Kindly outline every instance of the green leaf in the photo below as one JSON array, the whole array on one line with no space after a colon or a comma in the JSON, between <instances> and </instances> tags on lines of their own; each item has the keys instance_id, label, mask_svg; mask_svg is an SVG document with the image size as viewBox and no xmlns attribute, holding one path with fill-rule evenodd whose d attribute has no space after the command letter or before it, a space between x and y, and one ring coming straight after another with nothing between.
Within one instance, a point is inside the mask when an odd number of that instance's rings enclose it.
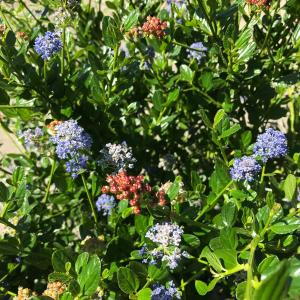
<instances>
[{"instance_id":1,"label":"green leaf","mask_svg":"<svg viewBox=\"0 0 300 300\"><path fill-rule=\"evenodd\" d=\"M8 200L9 196L9 191L7 187L1 182L0 183L0 202L6 202Z\"/></svg>"},{"instance_id":2,"label":"green leaf","mask_svg":"<svg viewBox=\"0 0 300 300\"><path fill-rule=\"evenodd\" d=\"M296 191L297 185L297 180L295 176L291 174L289 174L284 182L284 188L285 196L289 201L293 200Z\"/></svg>"},{"instance_id":3,"label":"green leaf","mask_svg":"<svg viewBox=\"0 0 300 300\"><path fill-rule=\"evenodd\" d=\"M213 128L213 126L206 113L205 110L201 108L200 110L199 108L199 113L205 125L209 128Z\"/></svg>"},{"instance_id":4,"label":"green leaf","mask_svg":"<svg viewBox=\"0 0 300 300\"><path fill-rule=\"evenodd\" d=\"M292 232L300 228L300 226L299 222L295 222L295 224L288 224L284 222L278 222L270 227L271 231L277 234L287 234Z\"/></svg>"},{"instance_id":5,"label":"green leaf","mask_svg":"<svg viewBox=\"0 0 300 300\"><path fill-rule=\"evenodd\" d=\"M209 184L212 189L213 193L217 194L229 183L231 179L229 175L228 169L227 167L222 161L218 160L216 163L214 172L213 172L209 181Z\"/></svg>"},{"instance_id":6,"label":"green leaf","mask_svg":"<svg viewBox=\"0 0 300 300\"><path fill-rule=\"evenodd\" d=\"M192 83L193 82L194 74L195 72L191 70L191 68L189 66L185 65L181 65L180 68L180 80L190 82L188 83Z\"/></svg>"},{"instance_id":7,"label":"green leaf","mask_svg":"<svg viewBox=\"0 0 300 300\"><path fill-rule=\"evenodd\" d=\"M12 240L7 241L5 240L0 240L0 254L5 255L10 255L17 256L18 252L19 252L18 247L17 240L14 244L12 241Z\"/></svg>"},{"instance_id":8,"label":"green leaf","mask_svg":"<svg viewBox=\"0 0 300 300\"><path fill-rule=\"evenodd\" d=\"M246 281L242 281L244 282L239 283L236 288L236 299L239 300L244 300L245 293L246 287L246 283L247 285Z\"/></svg>"},{"instance_id":9,"label":"green leaf","mask_svg":"<svg viewBox=\"0 0 300 300\"><path fill-rule=\"evenodd\" d=\"M169 196L170 201L174 200L177 196L179 192L180 188L181 178L182 177L178 176L175 179L175 180L170 187L167 192L168 198Z\"/></svg>"},{"instance_id":10,"label":"green leaf","mask_svg":"<svg viewBox=\"0 0 300 300\"><path fill-rule=\"evenodd\" d=\"M140 235L144 235L147 229L149 221L149 217L148 216L140 215L135 215L134 220L135 218L135 228L136 230Z\"/></svg>"},{"instance_id":11,"label":"green leaf","mask_svg":"<svg viewBox=\"0 0 300 300\"><path fill-rule=\"evenodd\" d=\"M149 288L145 288L141 290L137 293L137 298L138 296L137 300L151 300L151 296L152 290Z\"/></svg>"},{"instance_id":12,"label":"green leaf","mask_svg":"<svg viewBox=\"0 0 300 300\"><path fill-rule=\"evenodd\" d=\"M217 283L220 279L218 278L214 278L208 285L204 282L200 280L196 280L195 283L195 287L199 295L200 294L202 296L206 295L208 292L212 291Z\"/></svg>"},{"instance_id":13,"label":"green leaf","mask_svg":"<svg viewBox=\"0 0 300 300\"><path fill-rule=\"evenodd\" d=\"M230 227L234 225L236 218L236 207L234 203L232 202L228 202L227 204L226 202L222 208L221 212L223 224L228 227Z\"/></svg>"},{"instance_id":14,"label":"green leaf","mask_svg":"<svg viewBox=\"0 0 300 300\"><path fill-rule=\"evenodd\" d=\"M217 128L216 127L219 123L224 117L226 114L224 109L219 109L221 110L218 110L214 118L213 128Z\"/></svg>"},{"instance_id":15,"label":"green leaf","mask_svg":"<svg viewBox=\"0 0 300 300\"><path fill-rule=\"evenodd\" d=\"M5 41L6 45L10 47L14 47L16 40L15 34L11 31L9 31L6 36Z\"/></svg>"},{"instance_id":16,"label":"green leaf","mask_svg":"<svg viewBox=\"0 0 300 300\"><path fill-rule=\"evenodd\" d=\"M220 273L224 270L223 269L222 265L219 259L216 254L215 254L210 250L208 246L206 246L202 251L200 257L205 257L210 265L219 273Z\"/></svg>"},{"instance_id":17,"label":"green leaf","mask_svg":"<svg viewBox=\"0 0 300 300\"><path fill-rule=\"evenodd\" d=\"M137 275L141 282L142 281L146 279L148 274L147 269L147 267L143 264L139 262L135 261L131 261L129 264L131 270Z\"/></svg>"},{"instance_id":18,"label":"green leaf","mask_svg":"<svg viewBox=\"0 0 300 300\"><path fill-rule=\"evenodd\" d=\"M207 294L208 290L208 287L206 283L202 281L198 280L196 280L195 283L195 287L199 295L203 296Z\"/></svg>"},{"instance_id":19,"label":"green leaf","mask_svg":"<svg viewBox=\"0 0 300 300\"><path fill-rule=\"evenodd\" d=\"M88 253L82 253L77 259L75 266L76 273L78 274L78 278L77 279L80 286L81 292L85 295L90 296L95 293L96 290L99 284L101 272L101 264L99 259L97 255L93 255L91 256L90 257Z\"/></svg>"},{"instance_id":20,"label":"green leaf","mask_svg":"<svg viewBox=\"0 0 300 300\"><path fill-rule=\"evenodd\" d=\"M200 246L200 242L199 238L194 235L190 234L183 234L183 239L187 244L193 248L198 248Z\"/></svg>"},{"instance_id":21,"label":"green leaf","mask_svg":"<svg viewBox=\"0 0 300 300\"><path fill-rule=\"evenodd\" d=\"M179 96L180 90L179 88L178 88L174 90L168 94L167 101L167 105L169 105L173 102L177 100Z\"/></svg>"},{"instance_id":22,"label":"green leaf","mask_svg":"<svg viewBox=\"0 0 300 300\"><path fill-rule=\"evenodd\" d=\"M238 265L237 258L237 254L236 250L232 249L218 249L214 251L215 254L218 258L223 260L225 267L228 270L232 269Z\"/></svg>"},{"instance_id":23,"label":"green leaf","mask_svg":"<svg viewBox=\"0 0 300 300\"><path fill-rule=\"evenodd\" d=\"M162 268L158 268L158 267L154 265L150 265L148 268L148 276L149 276L151 280L159 281L162 280L168 276L168 272L167 270Z\"/></svg>"},{"instance_id":24,"label":"green leaf","mask_svg":"<svg viewBox=\"0 0 300 300\"><path fill-rule=\"evenodd\" d=\"M236 124L234 125L228 129L222 132L222 134L217 138L221 139L226 138L232 135L237 132L241 129L241 126L238 124Z\"/></svg>"},{"instance_id":25,"label":"green leaf","mask_svg":"<svg viewBox=\"0 0 300 300\"><path fill-rule=\"evenodd\" d=\"M265 277L268 272L268 270L273 269L273 267L279 263L279 261L278 257L274 255L271 255L267 257L259 264L258 268L258 272L263 275L264 275Z\"/></svg>"},{"instance_id":26,"label":"green leaf","mask_svg":"<svg viewBox=\"0 0 300 300\"><path fill-rule=\"evenodd\" d=\"M125 219L131 215L133 210L132 207L129 207L125 209L122 211L122 218Z\"/></svg>"},{"instance_id":27,"label":"green leaf","mask_svg":"<svg viewBox=\"0 0 300 300\"><path fill-rule=\"evenodd\" d=\"M65 251L61 250L56 250L52 255L52 263L54 271L64 273L65 271L65 264L69 261L69 257L66 255Z\"/></svg>"},{"instance_id":28,"label":"green leaf","mask_svg":"<svg viewBox=\"0 0 300 300\"><path fill-rule=\"evenodd\" d=\"M241 136L241 142L244 148L245 148L250 145L252 138L252 132L250 130L246 130L248 131L243 132Z\"/></svg>"},{"instance_id":29,"label":"green leaf","mask_svg":"<svg viewBox=\"0 0 300 300\"><path fill-rule=\"evenodd\" d=\"M62 294L59 298L59 300L73 300L73 297L71 293L70 292L66 292Z\"/></svg>"},{"instance_id":30,"label":"green leaf","mask_svg":"<svg viewBox=\"0 0 300 300\"><path fill-rule=\"evenodd\" d=\"M288 261L284 260L275 266L272 271L261 283L254 293L253 300L279 300L286 299L285 296L287 292L287 288L289 284L288 276L289 276L288 268L289 266Z\"/></svg>"},{"instance_id":31,"label":"green leaf","mask_svg":"<svg viewBox=\"0 0 300 300\"><path fill-rule=\"evenodd\" d=\"M115 20L108 16L104 16L102 22L102 28L104 41L106 46L113 48L115 48L118 43L122 40L123 36L120 31L115 21Z\"/></svg>"},{"instance_id":32,"label":"green leaf","mask_svg":"<svg viewBox=\"0 0 300 300\"><path fill-rule=\"evenodd\" d=\"M137 291L139 287L139 280L137 275L130 269L125 267L120 267L122 268L119 268L117 275L118 284L120 288L124 293L129 294L133 293Z\"/></svg>"},{"instance_id":33,"label":"green leaf","mask_svg":"<svg viewBox=\"0 0 300 300\"><path fill-rule=\"evenodd\" d=\"M129 30L137 24L139 16L139 10L135 10L131 12L125 20L123 26L126 32L127 31Z\"/></svg>"},{"instance_id":34,"label":"green leaf","mask_svg":"<svg viewBox=\"0 0 300 300\"><path fill-rule=\"evenodd\" d=\"M25 169L22 167L17 167L14 171L12 177L12 182L15 186L16 185L24 180L25 173Z\"/></svg>"},{"instance_id":35,"label":"green leaf","mask_svg":"<svg viewBox=\"0 0 300 300\"><path fill-rule=\"evenodd\" d=\"M50 274L49 273L48 280L50 282L59 281L65 283L66 283L72 279L72 277L67 274L58 272L54 272Z\"/></svg>"}]
</instances>

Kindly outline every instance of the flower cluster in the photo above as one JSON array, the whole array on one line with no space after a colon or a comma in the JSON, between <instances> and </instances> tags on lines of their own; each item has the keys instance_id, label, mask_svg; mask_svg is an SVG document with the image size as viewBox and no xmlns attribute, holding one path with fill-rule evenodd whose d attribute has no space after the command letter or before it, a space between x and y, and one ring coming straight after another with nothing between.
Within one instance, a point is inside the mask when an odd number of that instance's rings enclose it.
<instances>
[{"instance_id":1,"label":"flower cluster","mask_svg":"<svg viewBox=\"0 0 300 300\"><path fill-rule=\"evenodd\" d=\"M17 38L21 39L22 40L28 40L29 38L26 32L21 31L16 33Z\"/></svg>"},{"instance_id":2,"label":"flower cluster","mask_svg":"<svg viewBox=\"0 0 300 300\"><path fill-rule=\"evenodd\" d=\"M254 150L254 155L261 158L264 163L268 161L270 159L278 158L287 155L288 150L287 145L287 140L285 135L281 132L280 131L270 128L268 129L267 129L265 133L258 135L256 143L254 145L253 152Z\"/></svg>"},{"instance_id":3,"label":"flower cluster","mask_svg":"<svg viewBox=\"0 0 300 300\"><path fill-rule=\"evenodd\" d=\"M177 225L168 223L161 224L157 224L148 230L145 236L158 246L150 250L147 246L142 247L139 252L143 259L143 263L156 264L160 262L165 262L168 267L172 270L176 268L183 257L189 257L188 253L184 252L180 250L179 246L181 242L181 237L183 233L183 229Z\"/></svg>"},{"instance_id":4,"label":"flower cluster","mask_svg":"<svg viewBox=\"0 0 300 300\"><path fill-rule=\"evenodd\" d=\"M181 237L183 233L183 229L176 224L166 223L162 223L164 224L157 224L149 229L147 233L146 232L146 237L148 238L155 243L159 244L164 247L167 247L172 245L175 246L179 246L181 242Z\"/></svg>"},{"instance_id":5,"label":"flower cluster","mask_svg":"<svg viewBox=\"0 0 300 300\"><path fill-rule=\"evenodd\" d=\"M261 159L264 164L270 159L278 158L286 155L288 150L287 145L287 140L285 136L282 132L269 128L265 133L258 135L256 143L254 145L253 150L254 154L251 156L243 156L242 158L238 158L234 160L233 166L230 170L230 173L233 180L240 181L245 180L249 182L253 181L256 175L261 171L261 167L256 159Z\"/></svg>"},{"instance_id":6,"label":"flower cluster","mask_svg":"<svg viewBox=\"0 0 300 300\"><path fill-rule=\"evenodd\" d=\"M255 158L246 156L244 156L241 158L235 159L233 165L233 166L230 171L230 172L232 179L238 181L245 180L249 182L253 181L256 175L260 172L261 168L261 167L258 163Z\"/></svg>"},{"instance_id":7,"label":"flower cluster","mask_svg":"<svg viewBox=\"0 0 300 300\"><path fill-rule=\"evenodd\" d=\"M206 53L205 53L208 49L204 46L202 42L197 42L190 45L190 47L192 49L187 49L188 56L190 59L194 59L199 63L201 62L202 58L204 58L206 55Z\"/></svg>"},{"instance_id":8,"label":"flower cluster","mask_svg":"<svg viewBox=\"0 0 300 300\"><path fill-rule=\"evenodd\" d=\"M47 285L47 289L43 292L43 296L46 296L51 298L52 299L58 299L61 294L63 294L66 289L66 285L61 282L57 281L53 282L49 282Z\"/></svg>"},{"instance_id":9,"label":"flower cluster","mask_svg":"<svg viewBox=\"0 0 300 300\"><path fill-rule=\"evenodd\" d=\"M96 205L97 209L99 212L102 211L104 216L112 214L111 213L113 208L115 207L116 203L114 197L106 194L102 194L98 199L96 202Z\"/></svg>"},{"instance_id":10,"label":"flower cluster","mask_svg":"<svg viewBox=\"0 0 300 300\"><path fill-rule=\"evenodd\" d=\"M145 177L140 175L138 176L131 176L127 175L126 171L122 171L115 175L109 175L106 180L109 186L103 186L101 190L103 194L104 193L110 193L115 194L118 200L128 199L130 204L133 208L136 214L140 213L140 204L141 198L143 193L151 191L151 185L143 183Z\"/></svg>"},{"instance_id":11,"label":"flower cluster","mask_svg":"<svg viewBox=\"0 0 300 300\"><path fill-rule=\"evenodd\" d=\"M172 4L177 7L180 8L185 4L185 1L183 0L168 0L166 1L167 7L167 11L170 11L171 9Z\"/></svg>"},{"instance_id":12,"label":"flower cluster","mask_svg":"<svg viewBox=\"0 0 300 300\"><path fill-rule=\"evenodd\" d=\"M176 287L173 281L169 281L171 282L168 282L166 286L165 286L158 284L154 284L152 287L151 300L168 300L181 299L181 296L179 291Z\"/></svg>"},{"instance_id":13,"label":"flower cluster","mask_svg":"<svg viewBox=\"0 0 300 300\"><path fill-rule=\"evenodd\" d=\"M252 5L256 5L262 7L262 6L266 7L270 7L270 4L271 0L247 0L248 3Z\"/></svg>"},{"instance_id":14,"label":"flower cluster","mask_svg":"<svg viewBox=\"0 0 300 300\"><path fill-rule=\"evenodd\" d=\"M78 175L78 171L85 168L88 160L88 156L83 153L90 149L92 144L92 140L89 134L85 132L83 128L78 125L77 121L73 120L62 122L57 125L53 128L55 133L56 134L49 139L56 145L56 153L59 158L68 160L66 166L67 172L71 173L72 178L76 178Z\"/></svg>"},{"instance_id":15,"label":"flower cluster","mask_svg":"<svg viewBox=\"0 0 300 300\"><path fill-rule=\"evenodd\" d=\"M47 31L44 36L40 36L35 40L34 47L35 51L45 60L50 58L51 56L60 51L63 46L61 41L60 38L60 33L58 32L53 32Z\"/></svg>"},{"instance_id":16,"label":"flower cluster","mask_svg":"<svg viewBox=\"0 0 300 300\"><path fill-rule=\"evenodd\" d=\"M37 294L29 289L28 288L18 287L18 292L17 296L12 299L17 300L27 300L32 298L30 297L37 296Z\"/></svg>"},{"instance_id":17,"label":"flower cluster","mask_svg":"<svg viewBox=\"0 0 300 300\"><path fill-rule=\"evenodd\" d=\"M34 128L36 129L28 129L19 134L19 137L24 140L24 142L27 147L31 147L36 145L37 141L44 135L44 133L42 129L38 127Z\"/></svg>"},{"instance_id":18,"label":"flower cluster","mask_svg":"<svg viewBox=\"0 0 300 300\"><path fill-rule=\"evenodd\" d=\"M127 144L125 141L120 144L113 144L109 143L105 145L105 149L104 147L100 152L102 153L103 157L99 162L105 165L103 166L107 166L111 167L117 172L124 170L128 168L133 168L134 164L136 160L133 156L132 152L132 148L127 146Z\"/></svg>"},{"instance_id":19,"label":"flower cluster","mask_svg":"<svg viewBox=\"0 0 300 300\"><path fill-rule=\"evenodd\" d=\"M133 28L129 31L129 36L134 37L136 37L142 35L152 38L156 38L160 39L164 37L166 34L165 30L167 29L167 22L163 21L156 17L147 16L147 20L141 27L137 27Z\"/></svg>"},{"instance_id":20,"label":"flower cluster","mask_svg":"<svg viewBox=\"0 0 300 300\"><path fill-rule=\"evenodd\" d=\"M159 38L159 39L165 36L165 29L167 28L167 24L165 21L161 21L159 18L155 17L148 16L147 19L147 20L142 26L142 30L145 36L154 37Z\"/></svg>"}]
</instances>

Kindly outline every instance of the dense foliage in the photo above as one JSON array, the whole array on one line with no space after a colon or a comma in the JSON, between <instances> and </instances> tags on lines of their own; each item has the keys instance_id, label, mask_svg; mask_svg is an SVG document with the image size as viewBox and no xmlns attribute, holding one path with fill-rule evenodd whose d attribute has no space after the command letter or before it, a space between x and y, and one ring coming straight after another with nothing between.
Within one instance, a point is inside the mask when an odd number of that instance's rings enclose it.
<instances>
[{"instance_id":1,"label":"dense foliage","mask_svg":"<svg viewBox=\"0 0 300 300\"><path fill-rule=\"evenodd\" d=\"M0 170L0 299L136 299L140 300L203 299L273 300L282 299L300 299L300 261L299 256L300 206L298 190L300 158L299 79L300 9L298 0L279 1L253 0L197 0L105 1L48 0L14 1L7 0L0 3L0 106L2 127L19 138L21 153L2 156Z\"/></svg>"}]
</instances>

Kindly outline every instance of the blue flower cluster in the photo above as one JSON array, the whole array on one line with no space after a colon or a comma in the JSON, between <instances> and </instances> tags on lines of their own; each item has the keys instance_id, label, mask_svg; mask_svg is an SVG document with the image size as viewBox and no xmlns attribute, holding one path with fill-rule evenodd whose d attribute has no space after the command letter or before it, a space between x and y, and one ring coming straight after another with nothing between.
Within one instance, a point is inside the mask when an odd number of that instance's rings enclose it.
<instances>
[{"instance_id":1,"label":"blue flower cluster","mask_svg":"<svg viewBox=\"0 0 300 300\"><path fill-rule=\"evenodd\" d=\"M251 156L243 156L242 158L238 158L234 160L233 166L230 170L230 174L233 180L240 181L244 180L250 182L254 180L256 175L261 171L261 167L257 160L257 159L261 159L264 164L270 159L278 158L286 155L288 151L287 144L287 140L285 136L282 132L270 128L264 133L259 135L253 149L254 154Z\"/></svg>"},{"instance_id":2,"label":"blue flower cluster","mask_svg":"<svg viewBox=\"0 0 300 300\"><path fill-rule=\"evenodd\" d=\"M104 216L109 215L111 215L112 209L115 207L116 203L114 197L106 194L102 194L98 199L96 202L96 205L97 209L100 213L101 210Z\"/></svg>"},{"instance_id":3,"label":"blue flower cluster","mask_svg":"<svg viewBox=\"0 0 300 300\"><path fill-rule=\"evenodd\" d=\"M233 166L230 171L231 176L233 180L239 181L241 180L245 180L249 182L253 181L256 175L260 172L261 168L259 164L256 160L256 159L250 156L244 156L241 158L235 159L234 162Z\"/></svg>"},{"instance_id":4,"label":"blue flower cluster","mask_svg":"<svg viewBox=\"0 0 300 300\"><path fill-rule=\"evenodd\" d=\"M253 152L254 150L254 155L260 158L264 163L271 159L282 157L286 155L287 155L288 150L287 145L287 140L285 135L281 132L280 131L270 128L268 129L267 129L265 133L258 135L256 143L254 145Z\"/></svg>"},{"instance_id":5,"label":"blue flower cluster","mask_svg":"<svg viewBox=\"0 0 300 300\"><path fill-rule=\"evenodd\" d=\"M202 58L204 58L206 55L206 53L205 53L208 49L204 46L202 42L198 42L191 44L189 47L193 49L187 49L188 57L188 58L193 59L194 59L199 63L201 62ZM191 50L194 49L196 50Z\"/></svg>"},{"instance_id":6,"label":"blue flower cluster","mask_svg":"<svg viewBox=\"0 0 300 300\"><path fill-rule=\"evenodd\" d=\"M85 132L82 127L78 125L77 121L73 120L69 120L61 123L55 126L55 135L50 139L56 146L56 155L61 159L69 160L66 163L66 170L70 173L73 178L77 178L79 170L86 168L88 157L84 153L90 149L92 144L92 140L89 134Z\"/></svg>"},{"instance_id":7,"label":"blue flower cluster","mask_svg":"<svg viewBox=\"0 0 300 300\"><path fill-rule=\"evenodd\" d=\"M166 223L161 224L157 224L150 228L146 234L146 237L150 239L153 242L158 246L151 250L144 246L140 249L139 254L143 257L145 257L142 262L152 264L156 264L160 262L165 262L168 267L173 270L177 267L182 257L189 257L188 253L184 251L182 252L179 246L181 242L181 238L183 233L183 229L176 224Z\"/></svg>"},{"instance_id":8,"label":"blue flower cluster","mask_svg":"<svg viewBox=\"0 0 300 300\"><path fill-rule=\"evenodd\" d=\"M181 7L185 4L185 0L167 0L166 3L167 4L166 8L169 13L171 10L171 8L172 4L178 8L183 8Z\"/></svg>"},{"instance_id":9,"label":"blue flower cluster","mask_svg":"<svg viewBox=\"0 0 300 300\"><path fill-rule=\"evenodd\" d=\"M165 286L158 284L154 284L152 288L151 299L152 300L168 300L181 299L181 296L179 291L176 287L173 281L169 281L171 282L167 283L167 286Z\"/></svg>"},{"instance_id":10,"label":"blue flower cluster","mask_svg":"<svg viewBox=\"0 0 300 300\"><path fill-rule=\"evenodd\" d=\"M28 129L19 134L19 137L23 139L24 139L24 144L25 142L26 147L31 147L35 145L36 145L37 140L44 135L44 133L42 129L38 127L34 128L36 129Z\"/></svg>"},{"instance_id":11,"label":"blue flower cluster","mask_svg":"<svg viewBox=\"0 0 300 300\"><path fill-rule=\"evenodd\" d=\"M35 40L34 47L35 51L45 60L50 58L51 56L59 51L60 51L63 46L61 41L59 32L53 32L47 31L44 36L40 36Z\"/></svg>"}]
</instances>

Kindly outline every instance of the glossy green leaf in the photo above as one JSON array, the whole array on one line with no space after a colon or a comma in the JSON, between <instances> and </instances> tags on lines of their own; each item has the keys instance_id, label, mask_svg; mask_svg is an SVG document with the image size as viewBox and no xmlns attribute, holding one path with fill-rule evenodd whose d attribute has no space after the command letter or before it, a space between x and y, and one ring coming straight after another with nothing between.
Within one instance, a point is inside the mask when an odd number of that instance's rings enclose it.
<instances>
[{"instance_id":1,"label":"glossy green leaf","mask_svg":"<svg viewBox=\"0 0 300 300\"><path fill-rule=\"evenodd\" d=\"M130 269L125 267L121 267L118 271L117 275L118 283L118 284L120 288L124 293L129 294L136 292L138 289L140 284L139 281L138 276Z\"/></svg>"}]
</instances>

